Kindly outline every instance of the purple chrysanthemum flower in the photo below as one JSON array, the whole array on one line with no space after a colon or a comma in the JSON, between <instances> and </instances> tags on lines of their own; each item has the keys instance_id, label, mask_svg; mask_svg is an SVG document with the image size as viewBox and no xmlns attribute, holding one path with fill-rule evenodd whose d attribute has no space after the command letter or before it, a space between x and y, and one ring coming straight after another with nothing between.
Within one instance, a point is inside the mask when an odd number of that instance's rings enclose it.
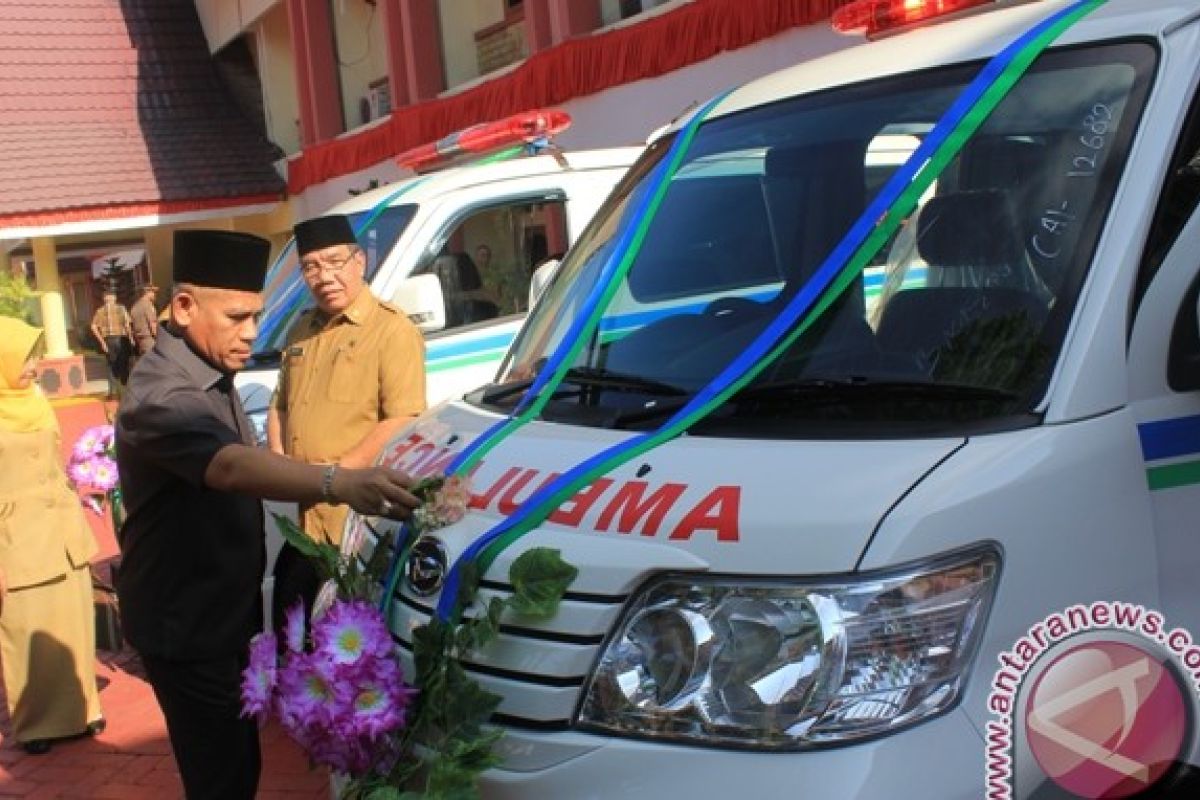
<instances>
[{"instance_id":1,"label":"purple chrysanthemum flower","mask_svg":"<svg viewBox=\"0 0 1200 800\"><path fill-rule=\"evenodd\" d=\"M361 775L369 770L374 760L373 748L366 742L355 739L346 740L331 736L318 738L309 751L310 755L316 763L327 765L335 770L352 775Z\"/></svg>"},{"instance_id":2,"label":"purple chrysanthemum flower","mask_svg":"<svg viewBox=\"0 0 1200 800\"><path fill-rule=\"evenodd\" d=\"M71 457L75 460L84 460L100 453L104 450L100 431L98 427L93 427L83 432L74 444Z\"/></svg>"},{"instance_id":3,"label":"purple chrysanthemum flower","mask_svg":"<svg viewBox=\"0 0 1200 800\"><path fill-rule=\"evenodd\" d=\"M401 668L382 614L368 601L334 601L324 616L311 621L313 649L304 651L302 607L289 608L284 636L287 648L277 672L273 701L261 692L255 696L255 711L273 702L273 709L286 732L303 747L312 761L355 776L386 772L401 755L394 732L403 727L416 690L404 682ZM266 658L267 644L255 639L254 649L262 648L261 656L252 652L252 664ZM265 680L249 688L260 689ZM279 648L272 638L270 647Z\"/></svg>"},{"instance_id":4,"label":"purple chrysanthemum flower","mask_svg":"<svg viewBox=\"0 0 1200 800\"><path fill-rule=\"evenodd\" d=\"M285 625L284 630L286 646L290 652L295 653L303 651L305 642L306 624L304 605L303 600L298 599L285 613Z\"/></svg>"},{"instance_id":5,"label":"purple chrysanthemum flower","mask_svg":"<svg viewBox=\"0 0 1200 800\"><path fill-rule=\"evenodd\" d=\"M113 425L109 424L97 426L98 436L101 446L105 451L112 447L115 441L115 429Z\"/></svg>"},{"instance_id":6,"label":"purple chrysanthemum flower","mask_svg":"<svg viewBox=\"0 0 1200 800\"><path fill-rule=\"evenodd\" d=\"M286 728L294 730L313 722L323 722L334 719L338 712L338 705L345 702L342 697L349 691L337 679L332 662L317 653L291 653L279 673L277 703L278 713Z\"/></svg>"},{"instance_id":7,"label":"purple chrysanthemum flower","mask_svg":"<svg viewBox=\"0 0 1200 800\"><path fill-rule=\"evenodd\" d=\"M116 487L119 482L118 470L116 462L107 456L98 456L93 459L92 474L92 486L104 492L108 492Z\"/></svg>"},{"instance_id":8,"label":"purple chrysanthemum flower","mask_svg":"<svg viewBox=\"0 0 1200 800\"><path fill-rule=\"evenodd\" d=\"M251 641L249 652L249 664L243 672L243 679L241 689L244 716L257 716L261 722L269 712L277 678L277 643L274 634L267 632L257 634Z\"/></svg>"},{"instance_id":9,"label":"purple chrysanthemum flower","mask_svg":"<svg viewBox=\"0 0 1200 800\"><path fill-rule=\"evenodd\" d=\"M390 655L392 648L391 638L379 611L366 601L336 601L321 618L313 624L312 636L316 648L338 664L353 664L365 655L377 656Z\"/></svg>"},{"instance_id":10,"label":"purple chrysanthemum flower","mask_svg":"<svg viewBox=\"0 0 1200 800\"><path fill-rule=\"evenodd\" d=\"M76 485L83 486L91 486L94 478L95 464L92 458L85 459L71 462L68 468L68 474L70 478Z\"/></svg>"},{"instance_id":11,"label":"purple chrysanthemum flower","mask_svg":"<svg viewBox=\"0 0 1200 800\"><path fill-rule=\"evenodd\" d=\"M353 714L347 721L350 735L376 738L397 729L405 723L409 695L393 690L398 684L376 678L359 683L358 690L353 702Z\"/></svg>"}]
</instances>

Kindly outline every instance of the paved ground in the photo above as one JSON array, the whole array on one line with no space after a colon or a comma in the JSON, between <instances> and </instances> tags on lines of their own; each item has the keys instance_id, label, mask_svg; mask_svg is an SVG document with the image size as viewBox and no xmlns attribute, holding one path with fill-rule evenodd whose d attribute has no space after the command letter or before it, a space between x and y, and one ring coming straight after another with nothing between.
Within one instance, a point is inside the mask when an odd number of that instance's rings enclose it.
<instances>
[{"instance_id":1,"label":"paved ground","mask_svg":"<svg viewBox=\"0 0 1200 800\"><path fill-rule=\"evenodd\" d=\"M0 797L49 798L96 798L100 800L172 800L183 796L167 737L163 720L135 653L126 648L115 651L98 651L96 671L108 726L100 736L58 743L48 755L28 756L11 739L4 703L0 703ZM259 800L298 800L304 798L327 800L329 783L326 770L311 770L301 750L273 723L261 731L264 763ZM105 422L107 408L98 400L55 401L63 431L64 448L68 448L83 428ZM100 576L107 577L107 561L118 553L109 520L89 514L101 551L98 563Z\"/></svg>"}]
</instances>

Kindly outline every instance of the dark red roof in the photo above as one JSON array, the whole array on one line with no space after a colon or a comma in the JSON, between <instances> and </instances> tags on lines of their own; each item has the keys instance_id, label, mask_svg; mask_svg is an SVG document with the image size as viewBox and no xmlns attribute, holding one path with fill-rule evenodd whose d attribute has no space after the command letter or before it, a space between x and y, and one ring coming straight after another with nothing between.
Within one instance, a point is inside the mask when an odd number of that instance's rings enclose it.
<instances>
[{"instance_id":1,"label":"dark red roof","mask_svg":"<svg viewBox=\"0 0 1200 800\"><path fill-rule=\"evenodd\" d=\"M82 210L94 208L100 217L121 216L119 207L187 210L279 198L285 185L271 164L279 153L237 109L216 71L192 0L3 0L0 4L0 224L38 225L88 217Z\"/></svg>"}]
</instances>

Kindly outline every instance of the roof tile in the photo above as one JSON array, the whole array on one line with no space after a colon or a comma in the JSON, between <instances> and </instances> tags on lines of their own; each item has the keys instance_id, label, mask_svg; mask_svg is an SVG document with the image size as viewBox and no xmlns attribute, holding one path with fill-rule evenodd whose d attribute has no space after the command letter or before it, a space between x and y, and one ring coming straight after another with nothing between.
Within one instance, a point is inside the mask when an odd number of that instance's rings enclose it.
<instances>
[{"instance_id":1,"label":"roof tile","mask_svg":"<svg viewBox=\"0 0 1200 800\"><path fill-rule=\"evenodd\" d=\"M0 220L81 207L213 200L281 194L284 185L272 165L278 151L251 122L239 115L211 60L192 0L1 0L0 5Z\"/></svg>"}]
</instances>

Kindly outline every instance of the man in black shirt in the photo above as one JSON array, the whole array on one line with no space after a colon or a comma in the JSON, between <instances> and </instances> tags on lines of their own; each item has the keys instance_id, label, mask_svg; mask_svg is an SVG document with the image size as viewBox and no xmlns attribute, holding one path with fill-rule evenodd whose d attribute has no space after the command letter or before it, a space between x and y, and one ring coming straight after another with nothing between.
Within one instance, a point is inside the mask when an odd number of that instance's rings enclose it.
<instances>
[{"instance_id":1,"label":"man in black shirt","mask_svg":"<svg viewBox=\"0 0 1200 800\"><path fill-rule=\"evenodd\" d=\"M411 481L402 473L381 467L355 470L299 463L257 447L231 378L249 357L263 303L261 290L270 248L266 240L239 232L188 230L176 232L171 324L163 326L155 346L135 367L116 420L116 447L127 517L118 537L123 557L117 585L124 632L141 656L165 719L188 799L252 800L261 768L256 722L241 716L240 684L250 639L262 624L260 587L265 560L260 498L311 503L319 501L346 503L359 512L406 519L418 501L406 490Z\"/></svg>"}]
</instances>

